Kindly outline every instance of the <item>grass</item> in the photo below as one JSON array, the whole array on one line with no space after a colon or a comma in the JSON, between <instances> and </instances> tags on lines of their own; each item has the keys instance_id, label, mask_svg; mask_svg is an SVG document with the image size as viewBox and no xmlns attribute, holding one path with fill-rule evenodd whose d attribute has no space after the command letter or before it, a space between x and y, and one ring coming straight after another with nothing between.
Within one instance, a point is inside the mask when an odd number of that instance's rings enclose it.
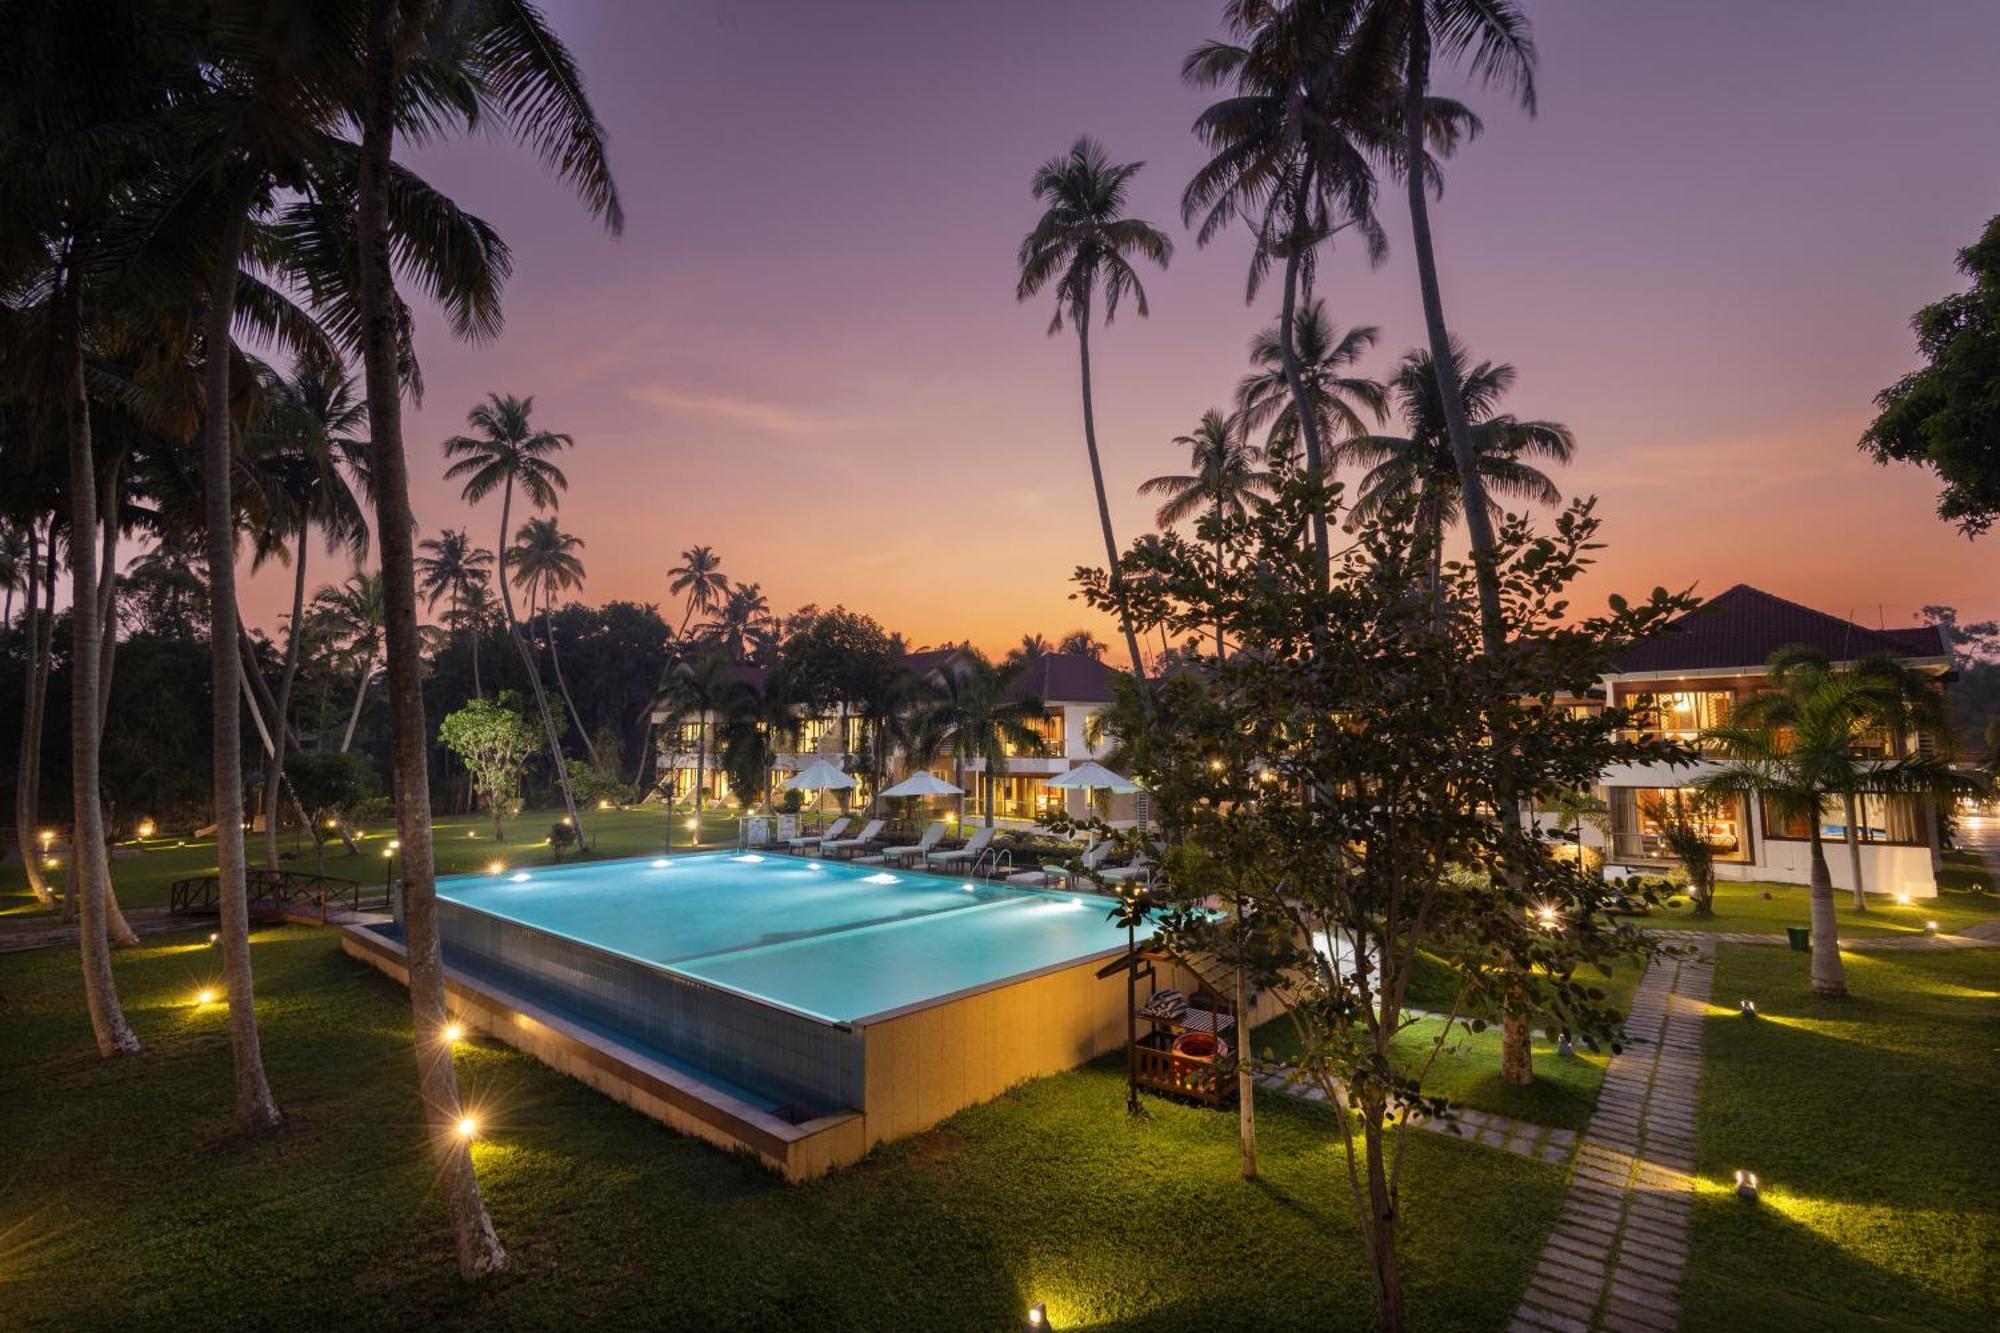
<instances>
[{"instance_id":1,"label":"grass","mask_svg":"<svg viewBox=\"0 0 2000 1333\"><path fill-rule=\"evenodd\" d=\"M1899 906L1892 895L1868 894L1869 912L1854 913L1851 892L1837 889L1835 899L1840 935L1847 937L1923 934L1925 921L1936 921L1947 933L2000 917L2000 898L1991 891L1983 870L1966 853L1947 853L1946 871L1939 877L1939 896ZM1643 925L1663 929L1781 934L1786 927L1809 925L1808 889L1802 885L1762 882L1724 883L1717 885L1714 917L1694 917L1684 897L1640 920Z\"/></svg>"},{"instance_id":2,"label":"grass","mask_svg":"<svg viewBox=\"0 0 2000 1333\"><path fill-rule=\"evenodd\" d=\"M1993 1032L2000 1019L2000 956L1984 951L1846 955L1851 998L1818 1000L1807 991L1801 958L1765 947L1723 945L1720 950L1699 1095L1697 1168L1700 1180L1683 1301L1683 1328L1990 1329L2000 1325L1993 1255L2000 1250L2000 1157L1995 1151L1994 1089L2000 1082ZM1761 1175L1762 1203L1748 1207L1728 1191L1739 1166ZM1764 1019L1746 1023L1733 1014L1737 996L1755 997Z\"/></svg>"},{"instance_id":3,"label":"grass","mask_svg":"<svg viewBox=\"0 0 2000 1333\"><path fill-rule=\"evenodd\" d=\"M533 810L505 823L505 839L495 842L490 819L479 815L445 816L436 820L436 863L440 875L478 870L496 858L520 865L552 864L555 856L545 840L557 813ZM122 845L111 866L119 902L127 909L165 907L174 880L215 872L215 841L160 838L132 847ZM660 806L622 810L590 811L581 818L595 841L594 856L615 857L656 853L664 847L669 816ZM360 853L351 855L337 840L326 847L326 874L377 882L384 872L383 853L396 830L386 820L359 838ZM24 931L59 923L57 915L42 908L28 892L22 870L17 865L0 868L0 932ZM286 868L318 869L309 841L282 834L280 851L297 850L297 854L281 861ZM709 814L702 830L708 842L735 841L736 816ZM686 813L672 815L675 848L687 846ZM262 865L261 836L252 835L248 846L252 865ZM67 866L60 865L51 875L59 886Z\"/></svg>"},{"instance_id":4,"label":"grass","mask_svg":"<svg viewBox=\"0 0 2000 1333\"><path fill-rule=\"evenodd\" d=\"M290 1119L281 1134L249 1144L229 1135L230 1055L222 1011L188 1004L217 967L200 934L160 936L116 957L119 985L145 1054L107 1064L92 1053L73 957L57 949L0 958L7 1041L0 1044L0 1140L10 1145L0 1215L0 1327L81 1329L594 1327L987 1329L1017 1327L1030 1300L1046 1300L1057 1328L1368 1328L1374 1317L1331 1111L1293 1099L1265 1098L1259 1116L1262 1180L1237 1180L1235 1117L1150 1099L1147 1118L1127 1119L1118 1060L1031 1082L817 1184L788 1188L748 1160L687 1140L502 1046L469 1042L458 1057L462 1082L489 1129L476 1151L488 1200L517 1272L473 1289L457 1283L414 1095L407 999L398 987L340 954L331 931L274 927L255 934L260 1023L271 1082ZM1560 1204L1562 1171L1473 1144L1418 1134L1410 1142L1402 1190L1411 1324L1423 1328L1504 1325Z\"/></svg>"}]
</instances>

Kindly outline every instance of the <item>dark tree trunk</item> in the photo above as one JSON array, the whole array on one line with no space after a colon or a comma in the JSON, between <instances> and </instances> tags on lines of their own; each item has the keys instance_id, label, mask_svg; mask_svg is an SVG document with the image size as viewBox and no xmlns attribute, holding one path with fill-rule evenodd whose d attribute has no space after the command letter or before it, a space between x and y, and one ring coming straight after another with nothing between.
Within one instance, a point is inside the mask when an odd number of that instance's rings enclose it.
<instances>
[{"instance_id":1,"label":"dark tree trunk","mask_svg":"<svg viewBox=\"0 0 2000 1333\"><path fill-rule=\"evenodd\" d=\"M558 785L571 826L576 831L578 851L588 850L588 842L576 808L558 731L554 723L539 669L515 614L509 586L507 532L511 519L512 476L504 484L498 564L498 582L509 635L515 646L535 699Z\"/></svg>"},{"instance_id":2,"label":"dark tree trunk","mask_svg":"<svg viewBox=\"0 0 2000 1333\"><path fill-rule=\"evenodd\" d=\"M41 756L42 703L47 676L50 623L41 611L41 558L39 538L32 521L27 528L28 556L23 618L24 644L23 696L15 794L15 834L27 881L36 901L46 908L58 905L44 873L39 838L40 815L38 797ZM49 546L54 549L54 518L48 524Z\"/></svg>"},{"instance_id":3,"label":"dark tree trunk","mask_svg":"<svg viewBox=\"0 0 2000 1333\"><path fill-rule=\"evenodd\" d=\"M96 571L97 494L88 399L85 383L80 278L73 253L58 294L59 342L64 360L63 413L68 445L71 516L72 631L71 740L73 834L68 896L78 904L80 954L87 1004L98 1051L104 1057L137 1053L141 1046L124 1018L112 969L106 919L110 877L100 794L97 678L99 667Z\"/></svg>"},{"instance_id":4,"label":"dark tree trunk","mask_svg":"<svg viewBox=\"0 0 2000 1333\"><path fill-rule=\"evenodd\" d=\"M1137 638L1124 604L1122 576L1119 571L1117 547L1112 526L1095 429L1093 393L1088 331L1091 312L1087 301L1074 314L1079 343L1082 405L1085 439L1101 530L1107 556L1110 588L1119 606L1120 629L1126 641L1135 679L1140 687L1140 696L1150 714L1151 696Z\"/></svg>"},{"instance_id":5,"label":"dark tree trunk","mask_svg":"<svg viewBox=\"0 0 2000 1333\"><path fill-rule=\"evenodd\" d=\"M295 559L293 599L285 659L273 708L273 741L265 794L265 812L266 826L264 840L267 865L274 869L279 866L278 823L289 727L290 703L301 655L302 622L307 582L310 524L301 523Z\"/></svg>"},{"instance_id":6,"label":"dark tree trunk","mask_svg":"<svg viewBox=\"0 0 2000 1333\"><path fill-rule=\"evenodd\" d=\"M394 131L396 0L368 0L365 42L365 97L359 170L359 299L384 587L393 762L397 779L407 958L420 1090L463 1277L469 1280L507 1269L509 1263L483 1203L468 1142L454 1131L463 1112L444 1030L447 1017L435 907L435 876L415 578L414 526L401 430L398 366L399 305L391 270L387 185Z\"/></svg>"},{"instance_id":7,"label":"dark tree trunk","mask_svg":"<svg viewBox=\"0 0 2000 1333\"><path fill-rule=\"evenodd\" d=\"M1810 840L1809 906L1810 910L1810 985L1815 994L1830 997L1844 997L1847 993L1843 959L1840 952L1834 894L1818 818L1815 813Z\"/></svg>"},{"instance_id":8,"label":"dark tree trunk","mask_svg":"<svg viewBox=\"0 0 2000 1333\"><path fill-rule=\"evenodd\" d=\"M235 1077L235 1123L242 1134L259 1134L276 1128L283 1121L265 1079L255 1009L247 904L240 690L243 684L235 580L235 510L231 493L232 455L230 422L232 330L239 261L252 197L244 183L229 192L209 298L204 337L203 489L209 593L212 688L212 754L217 841L220 930Z\"/></svg>"}]
</instances>

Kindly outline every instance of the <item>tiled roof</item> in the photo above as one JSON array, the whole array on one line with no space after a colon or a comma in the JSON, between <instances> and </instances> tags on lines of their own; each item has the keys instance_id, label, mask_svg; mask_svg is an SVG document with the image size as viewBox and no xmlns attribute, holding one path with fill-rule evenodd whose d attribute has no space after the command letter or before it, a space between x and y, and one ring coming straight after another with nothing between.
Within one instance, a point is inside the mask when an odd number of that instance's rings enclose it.
<instances>
[{"instance_id":1,"label":"tiled roof","mask_svg":"<svg viewBox=\"0 0 2000 1333\"><path fill-rule=\"evenodd\" d=\"M960 645L946 645L942 647L914 650L903 655L902 665L913 674L921 675L935 669L964 650Z\"/></svg>"},{"instance_id":2,"label":"tiled roof","mask_svg":"<svg viewBox=\"0 0 2000 1333\"><path fill-rule=\"evenodd\" d=\"M1116 672L1098 659L1080 654L1045 653L1029 661L1016 688L1050 703L1110 703L1114 700L1113 683Z\"/></svg>"},{"instance_id":3,"label":"tiled roof","mask_svg":"<svg viewBox=\"0 0 2000 1333\"><path fill-rule=\"evenodd\" d=\"M1944 656L1946 649L1934 627L1887 630L1871 629L1740 583L1706 602L1703 606L1674 622L1668 631L1635 646L1619 665L1626 672L1690 671L1760 667L1778 649L1799 644L1818 649L1835 661L1851 661L1880 652L1906 658Z\"/></svg>"}]
</instances>

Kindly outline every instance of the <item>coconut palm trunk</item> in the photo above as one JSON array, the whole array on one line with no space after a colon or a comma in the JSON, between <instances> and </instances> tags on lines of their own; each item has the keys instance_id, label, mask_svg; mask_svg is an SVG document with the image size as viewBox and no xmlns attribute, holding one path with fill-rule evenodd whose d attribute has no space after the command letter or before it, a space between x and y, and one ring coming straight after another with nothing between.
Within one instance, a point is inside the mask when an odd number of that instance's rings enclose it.
<instances>
[{"instance_id":1,"label":"coconut palm trunk","mask_svg":"<svg viewBox=\"0 0 2000 1333\"><path fill-rule=\"evenodd\" d=\"M1422 167L1425 157L1424 133L1430 54L1427 5L1411 4L1404 95L1405 177L1427 338L1460 487L1478 598L1483 649L1490 657L1502 653L1507 637L1497 569L1496 538L1474 449L1443 308ZM1510 1012L1503 1015L1503 1074L1511 1084L1532 1082L1531 1049L1527 1015ZM1520 808L1505 780L1496 800L1498 818L1510 828L1519 828ZM1505 747L1508 738L1495 734L1495 747Z\"/></svg>"},{"instance_id":2,"label":"coconut palm trunk","mask_svg":"<svg viewBox=\"0 0 2000 1333\"><path fill-rule=\"evenodd\" d=\"M1810 919L1810 980L1813 993L1829 997L1844 997L1847 993L1843 962L1841 958L1833 888L1819 821L1816 815L1811 821L1809 895Z\"/></svg>"},{"instance_id":3,"label":"coconut palm trunk","mask_svg":"<svg viewBox=\"0 0 2000 1333\"><path fill-rule=\"evenodd\" d=\"M1865 913L1867 909L1865 887L1860 846L1859 801L1852 791L1843 793L1847 845L1852 879L1852 908L1858 913Z\"/></svg>"},{"instance_id":4,"label":"coconut palm trunk","mask_svg":"<svg viewBox=\"0 0 2000 1333\"><path fill-rule=\"evenodd\" d=\"M29 887L37 902L44 907L56 907L56 898L44 874L37 835L39 823L38 792L40 768L42 703L47 671L47 642L50 627L40 611L41 569L39 537L32 521L27 526L28 557L23 619L25 643L22 708L15 794L15 836ZM53 517L49 525L49 542L53 547Z\"/></svg>"},{"instance_id":5,"label":"coconut palm trunk","mask_svg":"<svg viewBox=\"0 0 2000 1333\"><path fill-rule=\"evenodd\" d=\"M235 1070L235 1122L240 1133L258 1134L275 1128L283 1121L265 1077L256 1020L247 906L240 690L242 685L235 575L235 510L230 489L233 465L230 428L232 329L239 264L253 192L247 181L228 191L206 315L202 447L212 682L212 752L218 863L218 894L229 1031Z\"/></svg>"},{"instance_id":6,"label":"coconut palm trunk","mask_svg":"<svg viewBox=\"0 0 2000 1333\"><path fill-rule=\"evenodd\" d=\"M1239 1114L1240 1177L1246 1180L1256 1179L1258 1174L1256 1141L1255 1086L1248 1045L1248 1035L1251 1029L1247 980L1239 946L1239 957L1234 969L1232 1002L1235 1012L1238 1047L1236 1054L1237 1097ZM1238 929L1242 929L1242 903L1239 898L1235 905Z\"/></svg>"},{"instance_id":7,"label":"coconut palm trunk","mask_svg":"<svg viewBox=\"0 0 2000 1333\"><path fill-rule=\"evenodd\" d=\"M278 823L289 727L290 702L301 656L302 623L306 593L310 522L301 522L294 564L294 592L285 658L273 710L274 735L267 769L269 776L265 789L265 824L264 845L267 865L274 869L279 866Z\"/></svg>"},{"instance_id":8,"label":"coconut palm trunk","mask_svg":"<svg viewBox=\"0 0 2000 1333\"><path fill-rule=\"evenodd\" d=\"M588 842L574 801L565 760L538 666L522 632L512 602L508 572L508 533L510 525L513 479L510 475L504 484L498 561L498 582L509 635L514 644L531 687L548 746L558 785L571 826L576 832L579 851L588 850Z\"/></svg>"},{"instance_id":9,"label":"coconut palm trunk","mask_svg":"<svg viewBox=\"0 0 2000 1333\"><path fill-rule=\"evenodd\" d=\"M350 750L375 669L376 654L372 647L363 663L353 703L340 748L340 753L346 753Z\"/></svg>"},{"instance_id":10,"label":"coconut palm trunk","mask_svg":"<svg viewBox=\"0 0 2000 1333\"><path fill-rule=\"evenodd\" d=\"M1146 689L1147 679L1137 638L1124 602L1122 577L1119 572L1117 548L1110 516L1094 422L1094 402L1089 344L1090 304L1087 297L1080 302L1074 321L1079 344L1082 407L1085 439L1101 530L1108 562L1107 568L1113 592L1118 601L1120 629L1126 641L1134 675L1150 712L1150 692Z\"/></svg>"},{"instance_id":11,"label":"coconut palm trunk","mask_svg":"<svg viewBox=\"0 0 2000 1333\"><path fill-rule=\"evenodd\" d=\"M588 758L593 767L601 767L598 754L566 683L553 630L550 602L551 598L545 597L542 606L542 615L545 635L556 680L571 720L576 727L585 747Z\"/></svg>"},{"instance_id":12,"label":"coconut palm trunk","mask_svg":"<svg viewBox=\"0 0 2000 1333\"><path fill-rule=\"evenodd\" d=\"M97 494L82 340L81 279L73 250L59 298L64 369L64 418L68 438L71 515L72 630L71 751L74 827L69 896L78 902L79 943L87 1006L99 1054L105 1057L137 1053L141 1046L124 1018L112 971L106 913L110 875L100 794L97 674L99 670L95 539Z\"/></svg>"},{"instance_id":13,"label":"coconut palm trunk","mask_svg":"<svg viewBox=\"0 0 2000 1333\"><path fill-rule=\"evenodd\" d=\"M123 456L121 452L105 470L97 505L102 527L102 540L97 575L95 611L99 642L96 723L94 739L100 754L108 722L117 641L116 618L117 562ZM119 905L107 858L105 880L105 915L108 938L121 947L136 947L140 940Z\"/></svg>"},{"instance_id":14,"label":"coconut palm trunk","mask_svg":"<svg viewBox=\"0 0 2000 1333\"><path fill-rule=\"evenodd\" d=\"M1295 342L1296 309L1302 262L1302 245L1296 237L1287 253L1280 314L1281 366L1293 399L1300 437L1304 444L1308 476L1316 483L1325 480L1324 449L1317 416L1306 390ZM1330 544L1325 514L1316 510L1312 516L1312 535L1322 568L1330 568ZM1307 179L1302 177L1299 190L1300 199L1304 196Z\"/></svg>"},{"instance_id":15,"label":"coconut palm trunk","mask_svg":"<svg viewBox=\"0 0 2000 1333\"><path fill-rule=\"evenodd\" d=\"M440 1171L438 1185L449 1213L461 1275L468 1280L507 1269L509 1262L484 1206L468 1142L453 1131L463 1113L444 1030L447 1018L435 905L435 876L415 578L414 524L400 418L399 335L401 307L394 290L390 248L388 193L396 98L397 0L368 0L364 41L364 98L358 188L358 290L384 592L393 763L399 808L406 951L421 1098Z\"/></svg>"}]
</instances>

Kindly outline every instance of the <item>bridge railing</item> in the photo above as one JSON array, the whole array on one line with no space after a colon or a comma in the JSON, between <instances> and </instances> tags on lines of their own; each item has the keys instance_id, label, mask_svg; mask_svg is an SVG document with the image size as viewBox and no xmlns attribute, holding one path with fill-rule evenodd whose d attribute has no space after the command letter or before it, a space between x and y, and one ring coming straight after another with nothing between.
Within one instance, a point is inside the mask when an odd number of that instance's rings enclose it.
<instances>
[{"instance_id":1,"label":"bridge railing","mask_svg":"<svg viewBox=\"0 0 2000 1333\"><path fill-rule=\"evenodd\" d=\"M297 915L302 908L326 922L331 912L342 909L356 913L371 909L386 909L389 904L388 886L374 887L353 879L305 871L249 867L245 872L246 902L251 912L269 915ZM220 910L219 876L207 875L178 880L170 886L169 912L175 914L205 913Z\"/></svg>"}]
</instances>

